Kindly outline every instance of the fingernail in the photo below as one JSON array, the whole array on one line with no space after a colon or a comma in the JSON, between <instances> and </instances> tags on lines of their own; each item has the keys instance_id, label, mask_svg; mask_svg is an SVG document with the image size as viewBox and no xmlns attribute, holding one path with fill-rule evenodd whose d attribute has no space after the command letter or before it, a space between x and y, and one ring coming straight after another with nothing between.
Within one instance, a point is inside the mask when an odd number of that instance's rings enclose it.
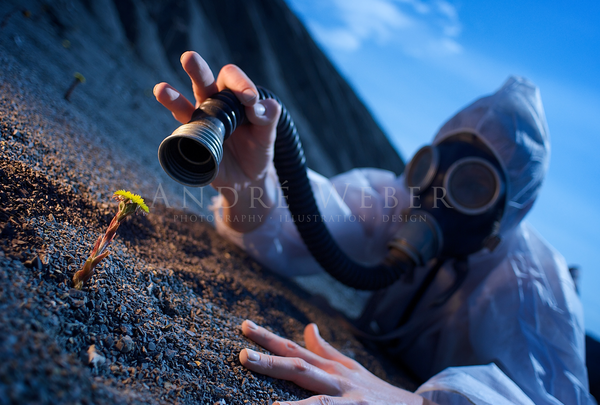
<instances>
[{"instance_id":1,"label":"fingernail","mask_svg":"<svg viewBox=\"0 0 600 405\"><path fill-rule=\"evenodd\" d=\"M257 116L264 116L266 112L266 108L265 107L262 103L258 102L259 103L254 104L254 111Z\"/></svg>"},{"instance_id":2,"label":"fingernail","mask_svg":"<svg viewBox=\"0 0 600 405\"><path fill-rule=\"evenodd\" d=\"M254 322L250 320L246 320L247 325L251 330L255 330L259 328L258 327Z\"/></svg>"},{"instance_id":3,"label":"fingernail","mask_svg":"<svg viewBox=\"0 0 600 405\"><path fill-rule=\"evenodd\" d=\"M317 325L315 323L314 326L315 332L318 337L320 337L320 333Z\"/></svg>"},{"instance_id":4,"label":"fingernail","mask_svg":"<svg viewBox=\"0 0 600 405\"><path fill-rule=\"evenodd\" d=\"M254 90L250 89L247 89L242 92L242 98L244 103L249 103L253 101L257 96L256 92Z\"/></svg>"},{"instance_id":5,"label":"fingernail","mask_svg":"<svg viewBox=\"0 0 600 405\"><path fill-rule=\"evenodd\" d=\"M255 362L260 360L260 355L256 352L250 349L246 348L247 357L249 361Z\"/></svg>"},{"instance_id":6,"label":"fingernail","mask_svg":"<svg viewBox=\"0 0 600 405\"><path fill-rule=\"evenodd\" d=\"M177 99L180 95L178 92L173 89L169 88L167 88L166 87L165 92L169 98L170 101L173 101Z\"/></svg>"}]
</instances>

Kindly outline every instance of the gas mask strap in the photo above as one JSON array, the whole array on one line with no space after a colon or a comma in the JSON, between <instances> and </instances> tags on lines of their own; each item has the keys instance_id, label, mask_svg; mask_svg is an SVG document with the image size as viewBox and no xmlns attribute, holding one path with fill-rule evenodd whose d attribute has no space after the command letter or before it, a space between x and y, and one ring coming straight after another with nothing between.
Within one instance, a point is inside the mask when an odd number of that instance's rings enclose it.
<instances>
[{"instance_id":1,"label":"gas mask strap","mask_svg":"<svg viewBox=\"0 0 600 405\"><path fill-rule=\"evenodd\" d=\"M453 264L453 268L456 277L454 282L452 286L437 299L431 305L432 308L441 306L445 304L450 298L460 287L466 278L468 273L468 262L466 258L457 258Z\"/></svg>"},{"instance_id":2,"label":"gas mask strap","mask_svg":"<svg viewBox=\"0 0 600 405\"><path fill-rule=\"evenodd\" d=\"M418 304L422 299L425 294L437 275L441 267L442 267L446 260L439 258L435 258L430 265L426 276L422 283L419 285L418 289L412 297L410 301L399 320L396 327L398 328L402 326L407 323L416 308Z\"/></svg>"}]
</instances>

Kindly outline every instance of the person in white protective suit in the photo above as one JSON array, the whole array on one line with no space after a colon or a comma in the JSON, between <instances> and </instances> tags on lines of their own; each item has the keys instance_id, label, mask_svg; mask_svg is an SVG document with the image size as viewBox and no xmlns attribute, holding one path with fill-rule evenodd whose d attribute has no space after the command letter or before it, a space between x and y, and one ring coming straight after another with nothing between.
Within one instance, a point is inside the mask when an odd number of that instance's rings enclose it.
<instances>
[{"instance_id":1,"label":"person in white protective suit","mask_svg":"<svg viewBox=\"0 0 600 405\"><path fill-rule=\"evenodd\" d=\"M588 390L582 308L564 258L541 238L523 219L534 203L548 166L550 146L546 121L539 90L524 78L512 77L493 95L479 99L445 122L430 146L417 153L401 177L379 169L356 169L329 180L311 171L309 177L321 212L334 238L352 259L369 265L383 261L389 242L419 219L419 212L414 209L439 178L448 179L442 188L449 194L433 196L459 214L469 231L469 218L493 211L493 219L475 249L443 260L431 259L415 270L411 284L402 280L370 296L358 323L363 337L371 338L424 382L414 394L385 383L323 341L313 323L305 329L306 349L275 335L247 320L242 325L243 333L276 355L272 356L245 349L239 354L241 363L253 371L289 380L320 394L298 404L338 403L539 404L596 404ZM236 189L236 205L226 191L214 201L217 230L273 271L289 277L323 272L305 247L276 188L277 180L272 165L272 145L279 106L271 100L257 101L255 85L236 66L226 66L215 81L206 63L194 52L182 55L182 65L193 81L197 103L219 90L230 87L245 106L251 125L233 134L215 186ZM155 87L155 96L182 122L187 122L195 107L170 86L163 82ZM249 186L264 187L263 202L250 211ZM266 219L258 223L236 223L230 218L251 212ZM445 247L455 226L436 216ZM450 156L455 162L444 168L444 160ZM482 181L483 187L468 187L473 181Z\"/></svg>"}]
</instances>

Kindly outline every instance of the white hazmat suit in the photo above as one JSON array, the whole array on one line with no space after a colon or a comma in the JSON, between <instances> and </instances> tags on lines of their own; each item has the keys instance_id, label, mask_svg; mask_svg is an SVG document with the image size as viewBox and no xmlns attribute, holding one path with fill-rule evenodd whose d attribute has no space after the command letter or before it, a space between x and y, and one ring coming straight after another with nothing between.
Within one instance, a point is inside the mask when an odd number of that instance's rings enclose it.
<instances>
[{"instance_id":1,"label":"white hazmat suit","mask_svg":"<svg viewBox=\"0 0 600 405\"><path fill-rule=\"evenodd\" d=\"M506 180L506 205L500 228L501 242L493 252L484 249L468 257L469 274L457 291L442 305L435 305L435 301L453 283L452 261L446 262L406 323L398 326L399 319L416 285L399 282L373 295L362 318L369 318L368 333L378 337L389 352L424 382L415 393L441 404L596 404L589 392L585 356L584 331L582 308L564 258L537 234L531 226L522 220L532 206L541 186L548 164L550 147L546 120L538 89L524 78L512 77L494 94L475 101L444 124L434 139L434 145L457 132L470 132L479 136L496 155L504 170ZM381 263L387 252L386 244L407 219L402 211L409 206L409 197L402 176L397 179L393 173L376 169L356 169L328 180L313 172L309 173L316 199L324 219L341 248L353 259L365 264ZM272 210L267 221L252 232L242 234L234 232L219 220L215 221L219 232L244 249L257 260L280 275L295 276L323 272L306 249L290 217L289 211L283 203ZM216 198L213 207L216 218L220 215L221 200ZM416 283L425 271L416 270Z\"/></svg>"}]
</instances>

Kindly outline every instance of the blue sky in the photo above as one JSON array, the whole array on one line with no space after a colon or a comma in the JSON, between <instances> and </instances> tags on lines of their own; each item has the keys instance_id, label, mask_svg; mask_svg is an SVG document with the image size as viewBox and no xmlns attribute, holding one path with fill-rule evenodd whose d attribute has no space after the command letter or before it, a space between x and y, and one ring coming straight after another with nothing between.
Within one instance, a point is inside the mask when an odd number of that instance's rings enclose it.
<instances>
[{"instance_id":1,"label":"blue sky","mask_svg":"<svg viewBox=\"0 0 600 405\"><path fill-rule=\"evenodd\" d=\"M525 76L540 87L552 141L550 169L542 191L528 219L549 242L563 254L569 264L578 264L582 269L581 292L587 330L596 337L600 337L600 270L597 262L600 249L600 190L600 51L600 1L571 2L519 0L488 2L475 1L367 0L287 0L317 41L365 102L402 156L408 160L419 147L429 142L441 124L464 106L482 96L493 92L511 75Z\"/></svg>"}]
</instances>

